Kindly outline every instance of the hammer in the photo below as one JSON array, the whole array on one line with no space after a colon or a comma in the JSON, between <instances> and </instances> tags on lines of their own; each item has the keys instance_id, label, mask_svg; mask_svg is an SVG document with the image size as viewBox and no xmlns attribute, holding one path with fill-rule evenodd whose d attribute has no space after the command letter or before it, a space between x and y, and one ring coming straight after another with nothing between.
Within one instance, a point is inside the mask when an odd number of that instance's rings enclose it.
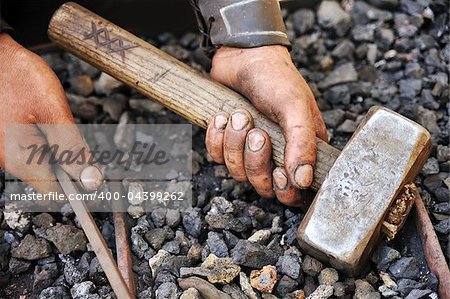
<instances>
[{"instance_id":1,"label":"hammer","mask_svg":"<svg viewBox=\"0 0 450 299\"><path fill-rule=\"evenodd\" d=\"M317 138L317 157L312 188L318 192L298 229L297 239L299 244L305 251L350 275L357 275L382 235L381 231L387 215L406 184L413 182L429 155L431 146L430 135L423 127L392 111L379 107L372 107L357 129L349 142L341 152ZM78 5L70 2L61 6L54 14L49 25L49 37L66 50L79 57L199 126L204 128L215 113L222 111L230 113L239 108L248 110L254 118L255 126L263 129L269 134L273 149L273 160L277 166L282 166L285 142L281 128L259 112L242 96L215 82L186 65L128 32Z\"/></svg>"}]
</instances>

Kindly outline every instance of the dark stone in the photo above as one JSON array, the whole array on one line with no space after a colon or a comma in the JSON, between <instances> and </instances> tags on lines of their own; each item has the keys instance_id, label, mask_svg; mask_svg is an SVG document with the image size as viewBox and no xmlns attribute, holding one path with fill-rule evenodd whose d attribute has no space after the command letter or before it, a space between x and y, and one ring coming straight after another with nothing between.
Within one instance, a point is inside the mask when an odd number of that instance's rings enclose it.
<instances>
[{"instance_id":1,"label":"dark stone","mask_svg":"<svg viewBox=\"0 0 450 299\"><path fill-rule=\"evenodd\" d=\"M389 268L389 272L397 279L401 278L405 278L414 279L418 278L420 274L420 271L418 263L415 257L404 257L394 262L393 262Z\"/></svg>"},{"instance_id":2,"label":"dark stone","mask_svg":"<svg viewBox=\"0 0 450 299\"><path fill-rule=\"evenodd\" d=\"M325 79L319 83L319 87L322 89L326 89L335 85L357 81L358 77L358 75L352 63L347 63L337 67L327 75Z\"/></svg>"},{"instance_id":3,"label":"dark stone","mask_svg":"<svg viewBox=\"0 0 450 299\"><path fill-rule=\"evenodd\" d=\"M20 243L19 245L11 250L11 255L16 258L30 260L35 260L43 258L50 256L51 252L51 248L49 244L46 240L42 239L36 239L33 235L28 234Z\"/></svg>"},{"instance_id":4,"label":"dark stone","mask_svg":"<svg viewBox=\"0 0 450 299\"><path fill-rule=\"evenodd\" d=\"M339 59L343 59L352 60L355 49L354 43L347 39L343 39L342 41L337 44L331 53L332 56Z\"/></svg>"},{"instance_id":5,"label":"dark stone","mask_svg":"<svg viewBox=\"0 0 450 299\"><path fill-rule=\"evenodd\" d=\"M436 225L434 227L437 232L444 234L449 234L450 232L450 219L446 219L446 220L441 221Z\"/></svg>"},{"instance_id":6,"label":"dark stone","mask_svg":"<svg viewBox=\"0 0 450 299\"><path fill-rule=\"evenodd\" d=\"M350 99L349 88L345 85L337 85L327 90L324 94L325 99L330 103L333 105L341 104L347 105L350 103Z\"/></svg>"},{"instance_id":7,"label":"dark stone","mask_svg":"<svg viewBox=\"0 0 450 299\"><path fill-rule=\"evenodd\" d=\"M42 213L32 218L32 221L33 225L34 225L41 228L49 228L55 224L55 220L50 214L46 213Z\"/></svg>"},{"instance_id":8,"label":"dark stone","mask_svg":"<svg viewBox=\"0 0 450 299\"><path fill-rule=\"evenodd\" d=\"M374 39L374 30L371 28L366 26L360 25L358 25L354 27L351 32L353 40L359 42L372 42Z\"/></svg>"},{"instance_id":9,"label":"dark stone","mask_svg":"<svg viewBox=\"0 0 450 299\"><path fill-rule=\"evenodd\" d=\"M187 210L183 213L183 217L182 222L185 229L188 234L194 237L199 237L205 228L205 224L203 216L201 214L201 210L198 208L192 208Z\"/></svg>"},{"instance_id":10,"label":"dark stone","mask_svg":"<svg viewBox=\"0 0 450 299\"><path fill-rule=\"evenodd\" d=\"M161 248L172 254L179 254L180 252L180 242L177 240L173 240L168 242Z\"/></svg>"},{"instance_id":11,"label":"dark stone","mask_svg":"<svg viewBox=\"0 0 450 299\"><path fill-rule=\"evenodd\" d=\"M276 293L283 298L289 293L295 290L298 286L298 282L295 280L284 274L278 282L276 288Z\"/></svg>"},{"instance_id":12,"label":"dark stone","mask_svg":"<svg viewBox=\"0 0 450 299\"><path fill-rule=\"evenodd\" d=\"M161 248L167 237L167 231L163 228L156 228L150 230L145 234L145 238L150 245L156 250L162 249Z\"/></svg>"},{"instance_id":13,"label":"dark stone","mask_svg":"<svg viewBox=\"0 0 450 299\"><path fill-rule=\"evenodd\" d=\"M8 267L8 263L10 263L9 258L10 245L7 243L2 243L4 244L0 244L0 270L6 270Z\"/></svg>"},{"instance_id":14,"label":"dark stone","mask_svg":"<svg viewBox=\"0 0 450 299\"><path fill-rule=\"evenodd\" d=\"M44 289L52 285L52 284L59 274L58 269L56 263L53 263L42 266L37 266L35 267L33 284L33 291L39 293Z\"/></svg>"},{"instance_id":15,"label":"dark stone","mask_svg":"<svg viewBox=\"0 0 450 299\"><path fill-rule=\"evenodd\" d=\"M166 283L162 283L158 288L156 292L156 299L174 299L178 298L178 288L176 284L172 282L164 282Z\"/></svg>"},{"instance_id":16,"label":"dark stone","mask_svg":"<svg viewBox=\"0 0 450 299\"><path fill-rule=\"evenodd\" d=\"M49 228L46 232L47 239L55 244L59 251L64 254L69 254L75 251L81 251L85 250L87 242L86 236L82 230L75 227L71 225L62 225L58 224L54 227Z\"/></svg>"},{"instance_id":17,"label":"dark stone","mask_svg":"<svg viewBox=\"0 0 450 299\"><path fill-rule=\"evenodd\" d=\"M208 238L206 242L211 253L217 256L218 257L229 257L228 248L225 242L220 234L215 232L209 232L208 234Z\"/></svg>"},{"instance_id":18,"label":"dark stone","mask_svg":"<svg viewBox=\"0 0 450 299\"><path fill-rule=\"evenodd\" d=\"M245 240L239 240L235 247L231 251L231 256L236 264L254 269L260 269L266 265L273 265L277 262L278 258L277 253L269 249L265 246Z\"/></svg>"},{"instance_id":19,"label":"dark stone","mask_svg":"<svg viewBox=\"0 0 450 299\"><path fill-rule=\"evenodd\" d=\"M400 80L399 85L401 95L408 98L413 98L417 96L420 92L422 88L422 80L418 79L403 79L405 80Z\"/></svg>"},{"instance_id":20,"label":"dark stone","mask_svg":"<svg viewBox=\"0 0 450 299\"><path fill-rule=\"evenodd\" d=\"M381 271L386 271L391 263L401 257L400 253L396 250L390 247L386 246L379 246L376 250L372 256L372 261L377 264L377 268Z\"/></svg>"},{"instance_id":21,"label":"dark stone","mask_svg":"<svg viewBox=\"0 0 450 299\"><path fill-rule=\"evenodd\" d=\"M301 9L291 15L293 16L291 16L294 28L294 29L298 35L302 35L311 31L314 29L315 21L315 15L313 10L307 9Z\"/></svg>"},{"instance_id":22,"label":"dark stone","mask_svg":"<svg viewBox=\"0 0 450 299\"><path fill-rule=\"evenodd\" d=\"M286 252L284 255L279 258L276 265L278 273L287 275L292 278L294 279L298 279L301 273L301 268L300 259L301 261L299 254L293 253L295 252L289 253Z\"/></svg>"},{"instance_id":23,"label":"dark stone","mask_svg":"<svg viewBox=\"0 0 450 299\"><path fill-rule=\"evenodd\" d=\"M92 259L89 264L89 280L93 281L96 285L103 285L107 283L108 282L105 274L103 270L97 257L92 258Z\"/></svg>"},{"instance_id":24,"label":"dark stone","mask_svg":"<svg viewBox=\"0 0 450 299\"><path fill-rule=\"evenodd\" d=\"M331 128L335 128L344 121L345 116L345 112L343 110L339 109L333 109L335 110L331 110L322 112L322 116L327 127Z\"/></svg>"},{"instance_id":25,"label":"dark stone","mask_svg":"<svg viewBox=\"0 0 450 299\"><path fill-rule=\"evenodd\" d=\"M349 14L342 9L338 2L334 1L326 0L328 1L322 1L319 7L317 12L318 22L323 28L327 29L331 29L336 35L340 36L344 36L351 27L351 19Z\"/></svg>"},{"instance_id":26,"label":"dark stone","mask_svg":"<svg viewBox=\"0 0 450 299\"><path fill-rule=\"evenodd\" d=\"M20 259L12 258L9 261L9 271L14 275L22 273L28 270L30 267L32 263L29 261Z\"/></svg>"},{"instance_id":27,"label":"dark stone","mask_svg":"<svg viewBox=\"0 0 450 299\"><path fill-rule=\"evenodd\" d=\"M39 299L70 299L71 297L68 293L67 289L62 286L53 286L55 287L50 287L43 290L42 291L39 296Z\"/></svg>"}]
</instances>

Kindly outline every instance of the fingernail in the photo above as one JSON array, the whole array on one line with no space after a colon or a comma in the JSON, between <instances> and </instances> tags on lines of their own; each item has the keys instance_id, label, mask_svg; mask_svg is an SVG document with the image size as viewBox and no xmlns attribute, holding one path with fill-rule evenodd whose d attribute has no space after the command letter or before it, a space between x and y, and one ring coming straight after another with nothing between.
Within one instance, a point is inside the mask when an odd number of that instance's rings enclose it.
<instances>
[{"instance_id":1,"label":"fingernail","mask_svg":"<svg viewBox=\"0 0 450 299\"><path fill-rule=\"evenodd\" d=\"M265 138L260 132L256 131L251 131L253 132L250 132L247 138L248 138L248 145L250 149L251 150L255 152L260 150L262 149L264 145L266 140Z\"/></svg>"},{"instance_id":2,"label":"fingernail","mask_svg":"<svg viewBox=\"0 0 450 299\"><path fill-rule=\"evenodd\" d=\"M288 181L287 177L283 174L281 170L275 169L273 173L273 176L274 182L277 188L281 190L285 189L287 187Z\"/></svg>"},{"instance_id":3,"label":"fingernail","mask_svg":"<svg viewBox=\"0 0 450 299\"><path fill-rule=\"evenodd\" d=\"M246 114L242 112L236 112L232 114L231 119L231 124L234 130L240 131L241 130L245 128L249 121L249 120Z\"/></svg>"},{"instance_id":4,"label":"fingernail","mask_svg":"<svg viewBox=\"0 0 450 299\"><path fill-rule=\"evenodd\" d=\"M221 130L225 129L226 125L228 120L226 116L222 114L219 114L215 116L214 123L214 127L217 129Z\"/></svg>"},{"instance_id":5,"label":"fingernail","mask_svg":"<svg viewBox=\"0 0 450 299\"><path fill-rule=\"evenodd\" d=\"M299 165L296 169L294 173L294 179L299 188L307 188L311 185L313 178L313 169L311 165L307 164L303 165Z\"/></svg>"},{"instance_id":6,"label":"fingernail","mask_svg":"<svg viewBox=\"0 0 450 299\"><path fill-rule=\"evenodd\" d=\"M83 170L80 175L80 181L84 189L89 190L96 190L103 182L103 176L98 168L94 166L89 166L84 169Z\"/></svg>"}]
</instances>

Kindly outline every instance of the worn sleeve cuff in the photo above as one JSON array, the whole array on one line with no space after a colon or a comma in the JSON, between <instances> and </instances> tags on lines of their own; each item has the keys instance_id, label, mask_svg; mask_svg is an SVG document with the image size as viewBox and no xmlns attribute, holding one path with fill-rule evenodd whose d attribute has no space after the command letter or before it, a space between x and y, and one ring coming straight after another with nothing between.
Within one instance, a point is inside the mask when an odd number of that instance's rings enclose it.
<instances>
[{"instance_id":1,"label":"worn sleeve cuff","mask_svg":"<svg viewBox=\"0 0 450 299\"><path fill-rule=\"evenodd\" d=\"M249 48L270 45L282 45L290 47L290 43L286 31L278 0L191 0L195 10L200 30L204 38L202 44L204 48L226 46L242 48Z\"/></svg>"}]
</instances>

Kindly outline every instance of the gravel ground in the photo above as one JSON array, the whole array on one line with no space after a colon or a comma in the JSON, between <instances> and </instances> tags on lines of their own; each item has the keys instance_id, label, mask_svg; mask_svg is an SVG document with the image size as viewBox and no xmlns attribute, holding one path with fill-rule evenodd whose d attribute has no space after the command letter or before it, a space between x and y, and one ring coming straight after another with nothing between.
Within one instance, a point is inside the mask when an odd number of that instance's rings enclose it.
<instances>
[{"instance_id":1,"label":"gravel ground","mask_svg":"<svg viewBox=\"0 0 450 299\"><path fill-rule=\"evenodd\" d=\"M389 243L383 242L372 256L369 269L359 277L350 278L298 250L295 238L296 229L303 216L302 211L285 207L274 201L262 201L248 184L231 180L225 167L212 163L207 157L203 142L204 131L194 126L193 133L194 208L184 211L158 209L149 214L130 212L132 227L130 233L139 298L201 298L194 286L207 292L213 298L327 298L331 297L356 298L438 298L436 293L438 282L424 264L419 242L412 225L408 223L397 240ZM323 1L316 10L305 9L285 14L287 27L293 44L292 56L298 68L313 89L328 128L332 146L342 148L368 109L375 104L388 107L420 123L431 132L433 140L432 153L416 182L434 224L446 258L450 259L450 225L449 132L448 77L450 53L447 0L379 0L351 1ZM57 213L25 214L3 212L4 196L0 208L0 298L17 298L22 294L29 298L115 298L113 293L70 208ZM141 123L186 123L182 119L90 66L67 54L43 54L63 82L72 109L79 123L116 123L131 119ZM149 41L202 72L209 69L210 62L198 47L199 35L188 33L178 39L167 32ZM95 218L110 247L114 253L113 227L110 215L97 213Z\"/></svg>"}]
</instances>

